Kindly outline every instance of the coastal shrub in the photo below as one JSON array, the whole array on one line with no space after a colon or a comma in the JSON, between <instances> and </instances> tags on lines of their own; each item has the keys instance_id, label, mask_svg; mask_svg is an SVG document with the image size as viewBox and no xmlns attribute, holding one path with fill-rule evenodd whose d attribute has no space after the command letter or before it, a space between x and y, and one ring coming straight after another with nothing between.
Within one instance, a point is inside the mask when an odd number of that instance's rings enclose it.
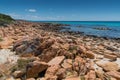
<instances>
[{"instance_id":1,"label":"coastal shrub","mask_svg":"<svg viewBox=\"0 0 120 80\"><path fill-rule=\"evenodd\" d=\"M11 16L3 14L0 13L0 25L6 24L14 21L14 20Z\"/></svg>"},{"instance_id":2,"label":"coastal shrub","mask_svg":"<svg viewBox=\"0 0 120 80\"><path fill-rule=\"evenodd\" d=\"M75 50L77 50L77 46L70 46L69 51L72 52Z\"/></svg>"},{"instance_id":3,"label":"coastal shrub","mask_svg":"<svg viewBox=\"0 0 120 80\"><path fill-rule=\"evenodd\" d=\"M31 59L18 59L17 63L18 65L18 69L25 69L28 63L33 61L29 60Z\"/></svg>"},{"instance_id":4,"label":"coastal shrub","mask_svg":"<svg viewBox=\"0 0 120 80\"><path fill-rule=\"evenodd\" d=\"M18 59L17 62L17 64L13 66L10 70L12 71L10 72L13 72L17 70L24 70L25 72L26 67L29 62L33 62L32 61L31 59Z\"/></svg>"},{"instance_id":5,"label":"coastal shrub","mask_svg":"<svg viewBox=\"0 0 120 80\"><path fill-rule=\"evenodd\" d=\"M0 37L0 41L3 41L2 37Z\"/></svg>"}]
</instances>

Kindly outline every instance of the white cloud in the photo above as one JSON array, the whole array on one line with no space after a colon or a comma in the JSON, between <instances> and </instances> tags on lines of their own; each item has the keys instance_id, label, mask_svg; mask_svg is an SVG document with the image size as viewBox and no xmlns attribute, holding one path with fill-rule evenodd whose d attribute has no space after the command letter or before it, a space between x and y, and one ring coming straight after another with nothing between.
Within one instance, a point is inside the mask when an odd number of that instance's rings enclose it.
<instances>
[{"instance_id":1,"label":"white cloud","mask_svg":"<svg viewBox=\"0 0 120 80\"><path fill-rule=\"evenodd\" d=\"M13 13L9 13L9 15L16 19L30 20L64 20L66 18L63 16L48 16L34 15L30 14L24 15Z\"/></svg>"},{"instance_id":2,"label":"white cloud","mask_svg":"<svg viewBox=\"0 0 120 80\"><path fill-rule=\"evenodd\" d=\"M36 12L38 10L34 9L29 9L26 11L32 12Z\"/></svg>"}]
</instances>

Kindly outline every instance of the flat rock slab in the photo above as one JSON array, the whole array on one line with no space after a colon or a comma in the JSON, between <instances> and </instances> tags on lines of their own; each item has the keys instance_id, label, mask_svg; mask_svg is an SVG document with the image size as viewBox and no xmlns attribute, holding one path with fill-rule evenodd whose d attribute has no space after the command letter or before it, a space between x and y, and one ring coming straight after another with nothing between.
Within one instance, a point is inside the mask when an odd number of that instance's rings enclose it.
<instances>
[{"instance_id":1,"label":"flat rock slab","mask_svg":"<svg viewBox=\"0 0 120 80\"><path fill-rule=\"evenodd\" d=\"M65 79L66 80L81 80L80 77L73 77Z\"/></svg>"},{"instance_id":2,"label":"flat rock slab","mask_svg":"<svg viewBox=\"0 0 120 80\"><path fill-rule=\"evenodd\" d=\"M52 59L52 60L48 62L48 65L51 65L49 66L54 65L58 65L62 63L62 62L65 58L65 56L59 56Z\"/></svg>"},{"instance_id":3,"label":"flat rock slab","mask_svg":"<svg viewBox=\"0 0 120 80\"><path fill-rule=\"evenodd\" d=\"M97 65L101 67L106 71L116 71L120 69L117 63L113 62L108 62L103 64L97 63Z\"/></svg>"}]
</instances>

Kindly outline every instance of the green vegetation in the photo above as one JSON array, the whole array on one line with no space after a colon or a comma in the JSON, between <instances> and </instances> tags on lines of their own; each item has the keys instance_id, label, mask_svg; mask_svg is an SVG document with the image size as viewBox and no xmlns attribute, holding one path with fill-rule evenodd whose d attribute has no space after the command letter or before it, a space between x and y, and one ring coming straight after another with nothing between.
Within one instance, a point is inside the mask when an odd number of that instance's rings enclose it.
<instances>
[{"instance_id":1,"label":"green vegetation","mask_svg":"<svg viewBox=\"0 0 120 80\"><path fill-rule=\"evenodd\" d=\"M9 16L10 15L1 14L0 12L0 25L1 25L13 22L15 20Z\"/></svg>"},{"instance_id":2,"label":"green vegetation","mask_svg":"<svg viewBox=\"0 0 120 80\"><path fill-rule=\"evenodd\" d=\"M10 72L13 72L17 70L21 70L25 71L26 67L27 66L29 62L33 62L33 60L31 59L18 59L17 62L17 64L13 66L10 70L12 71Z\"/></svg>"},{"instance_id":3,"label":"green vegetation","mask_svg":"<svg viewBox=\"0 0 120 80\"><path fill-rule=\"evenodd\" d=\"M3 41L2 37L0 35L0 41Z\"/></svg>"}]
</instances>

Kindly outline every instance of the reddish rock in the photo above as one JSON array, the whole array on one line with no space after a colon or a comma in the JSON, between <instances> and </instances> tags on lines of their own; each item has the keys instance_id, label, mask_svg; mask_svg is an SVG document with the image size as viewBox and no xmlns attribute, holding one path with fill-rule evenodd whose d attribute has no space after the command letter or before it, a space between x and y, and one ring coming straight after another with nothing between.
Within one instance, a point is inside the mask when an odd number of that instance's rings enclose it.
<instances>
[{"instance_id":1,"label":"reddish rock","mask_svg":"<svg viewBox=\"0 0 120 80\"><path fill-rule=\"evenodd\" d=\"M70 45L67 43L60 46L62 47L62 48L66 50L68 50Z\"/></svg>"},{"instance_id":2,"label":"reddish rock","mask_svg":"<svg viewBox=\"0 0 120 80\"><path fill-rule=\"evenodd\" d=\"M86 61L82 58L79 56L78 55L75 59L75 60L78 64L78 62L82 63L85 63Z\"/></svg>"},{"instance_id":3,"label":"reddish rock","mask_svg":"<svg viewBox=\"0 0 120 80\"><path fill-rule=\"evenodd\" d=\"M66 76L66 70L63 68L61 68L61 70L60 68L56 74L57 75L59 80L61 80L65 78Z\"/></svg>"},{"instance_id":4,"label":"reddish rock","mask_svg":"<svg viewBox=\"0 0 120 80\"><path fill-rule=\"evenodd\" d=\"M96 76L95 71L91 70L89 70L91 71L87 73L87 77L88 79L86 80L95 80L96 78Z\"/></svg>"},{"instance_id":5,"label":"reddish rock","mask_svg":"<svg viewBox=\"0 0 120 80\"><path fill-rule=\"evenodd\" d=\"M26 79L29 80L36 80L33 78L28 78L30 79Z\"/></svg>"},{"instance_id":6,"label":"reddish rock","mask_svg":"<svg viewBox=\"0 0 120 80\"><path fill-rule=\"evenodd\" d=\"M108 54L104 54L104 57L112 60L116 60L117 58L117 56L115 55Z\"/></svg>"},{"instance_id":7,"label":"reddish rock","mask_svg":"<svg viewBox=\"0 0 120 80\"><path fill-rule=\"evenodd\" d=\"M27 78L37 77L39 73L47 69L48 68L48 64L44 62L35 61L30 63L26 66L28 66L27 69Z\"/></svg>"},{"instance_id":8,"label":"reddish rock","mask_svg":"<svg viewBox=\"0 0 120 80\"><path fill-rule=\"evenodd\" d=\"M45 80L58 80L57 77L58 76L52 76L45 78ZM44 80L44 79L43 78L43 80Z\"/></svg>"},{"instance_id":9,"label":"reddish rock","mask_svg":"<svg viewBox=\"0 0 120 80\"><path fill-rule=\"evenodd\" d=\"M120 80L120 72L114 71L112 71L105 73L112 77L118 79L116 80Z\"/></svg>"},{"instance_id":10,"label":"reddish rock","mask_svg":"<svg viewBox=\"0 0 120 80\"><path fill-rule=\"evenodd\" d=\"M113 62L108 62L103 64L101 63L97 63L97 65L101 67L106 71L116 71L120 69L117 63Z\"/></svg>"},{"instance_id":11,"label":"reddish rock","mask_svg":"<svg viewBox=\"0 0 120 80\"><path fill-rule=\"evenodd\" d=\"M66 58L63 56L59 56L52 59L52 60L47 63L50 65L58 65L62 63L62 61Z\"/></svg>"},{"instance_id":12,"label":"reddish rock","mask_svg":"<svg viewBox=\"0 0 120 80\"><path fill-rule=\"evenodd\" d=\"M104 80L104 75L102 71L98 70L96 70L96 74L100 79Z\"/></svg>"},{"instance_id":13,"label":"reddish rock","mask_svg":"<svg viewBox=\"0 0 120 80\"><path fill-rule=\"evenodd\" d=\"M50 47L50 48L44 50L40 56L39 54L39 58L43 61L48 62L54 58L55 57L56 57L58 50L58 49Z\"/></svg>"},{"instance_id":14,"label":"reddish rock","mask_svg":"<svg viewBox=\"0 0 120 80\"><path fill-rule=\"evenodd\" d=\"M79 51L78 52L82 53L86 53L87 50L86 49L84 46L79 46Z\"/></svg>"},{"instance_id":15,"label":"reddish rock","mask_svg":"<svg viewBox=\"0 0 120 80\"><path fill-rule=\"evenodd\" d=\"M0 48L5 49L9 48L12 44L13 43L13 39L10 38L10 37L6 37L4 38L2 39L4 40L0 41Z\"/></svg>"},{"instance_id":16,"label":"reddish rock","mask_svg":"<svg viewBox=\"0 0 120 80\"><path fill-rule=\"evenodd\" d=\"M11 75L14 75L12 76L16 78L20 78L26 73L22 71L16 71Z\"/></svg>"},{"instance_id":17,"label":"reddish rock","mask_svg":"<svg viewBox=\"0 0 120 80\"><path fill-rule=\"evenodd\" d=\"M96 58L95 57L94 53L91 51L87 51L86 53L86 57L92 59Z\"/></svg>"},{"instance_id":18,"label":"reddish rock","mask_svg":"<svg viewBox=\"0 0 120 80\"><path fill-rule=\"evenodd\" d=\"M64 61L62 65L63 68L68 69L66 70L72 69L72 60L71 59L68 59L64 60Z\"/></svg>"},{"instance_id":19,"label":"reddish rock","mask_svg":"<svg viewBox=\"0 0 120 80\"><path fill-rule=\"evenodd\" d=\"M45 77L51 77L53 74L53 76L56 75L56 74L58 71L60 67L59 65L54 65L50 67L49 67L46 72Z\"/></svg>"},{"instance_id":20,"label":"reddish rock","mask_svg":"<svg viewBox=\"0 0 120 80\"><path fill-rule=\"evenodd\" d=\"M81 80L80 77L69 77L71 78L67 78L64 80Z\"/></svg>"},{"instance_id":21,"label":"reddish rock","mask_svg":"<svg viewBox=\"0 0 120 80\"><path fill-rule=\"evenodd\" d=\"M51 39L50 39L46 41L45 41L40 45L38 49L42 50L41 51L47 48L49 48L53 43L54 45L55 40Z\"/></svg>"}]
</instances>

